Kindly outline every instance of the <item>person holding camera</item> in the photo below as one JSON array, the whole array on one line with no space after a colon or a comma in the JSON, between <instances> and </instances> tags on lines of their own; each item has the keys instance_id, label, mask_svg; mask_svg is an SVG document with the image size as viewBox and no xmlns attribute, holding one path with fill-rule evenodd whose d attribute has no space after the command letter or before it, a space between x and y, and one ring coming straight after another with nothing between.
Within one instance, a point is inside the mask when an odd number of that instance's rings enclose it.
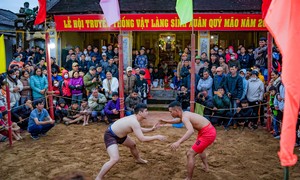
<instances>
[{"instance_id":1,"label":"person holding camera","mask_svg":"<svg viewBox=\"0 0 300 180\"><path fill-rule=\"evenodd\" d=\"M205 106L203 115L208 119L210 119L210 117L212 114L212 110L211 110L214 106L212 97L208 95L208 93L207 89L203 88L201 92L197 95L195 100L197 104L198 103L204 106Z\"/></svg>"},{"instance_id":2,"label":"person holding camera","mask_svg":"<svg viewBox=\"0 0 300 180\"><path fill-rule=\"evenodd\" d=\"M177 95L176 101L180 102L183 110L185 111L189 111L190 103L190 93L186 87L182 85L180 90Z\"/></svg>"},{"instance_id":3,"label":"person holding camera","mask_svg":"<svg viewBox=\"0 0 300 180\"><path fill-rule=\"evenodd\" d=\"M92 89L97 88L98 88L98 86L102 84L102 83L101 79L97 78L96 73L96 68L93 66L92 65L89 69L89 72L85 75L83 79L84 81L84 85L86 89L86 95L89 96Z\"/></svg>"}]
</instances>

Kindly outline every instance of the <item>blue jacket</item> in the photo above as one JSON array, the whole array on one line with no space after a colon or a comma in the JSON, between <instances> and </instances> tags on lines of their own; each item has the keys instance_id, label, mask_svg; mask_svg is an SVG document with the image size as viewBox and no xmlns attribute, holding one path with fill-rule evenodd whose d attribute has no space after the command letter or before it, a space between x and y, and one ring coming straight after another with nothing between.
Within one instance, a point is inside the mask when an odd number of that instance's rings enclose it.
<instances>
[{"instance_id":1,"label":"blue jacket","mask_svg":"<svg viewBox=\"0 0 300 180\"><path fill-rule=\"evenodd\" d=\"M113 114L112 110L115 109L119 111L120 109L120 101L118 97L117 101L110 100L106 105L104 109L105 114L108 115L106 114L110 115Z\"/></svg>"},{"instance_id":2,"label":"blue jacket","mask_svg":"<svg viewBox=\"0 0 300 180\"><path fill-rule=\"evenodd\" d=\"M223 75L221 77L217 75L214 76L213 80L213 84L212 88L213 92L215 91L219 91L218 90L219 87L223 87L225 89L224 85L225 87L226 77L223 73Z\"/></svg>"},{"instance_id":3,"label":"blue jacket","mask_svg":"<svg viewBox=\"0 0 300 180\"><path fill-rule=\"evenodd\" d=\"M230 74L228 74L226 78L225 89L226 93L230 93L231 95L231 99L237 99L241 100L243 92L243 81L242 77L237 74L235 77L231 77L233 76Z\"/></svg>"},{"instance_id":4,"label":"blue jacket","mask_svg":"<svg viewBox=\"0 0 300 180\"><path fill-rule=\"evenodd\" d=\"M48 87L48 82L45 76L44 75L40 76L35 75L30 77L30 86L32 89L32 94L34 99L42 98L46 96L45 95L40 93L41 90L49 88Z\"/></svg>"},{"instance_id":5,"label":"blue jacket","mask_svg":"<svg viewBox=\"0 0 300 180\"><path fill-rule=\"evenodd\" d=\"M251 67L251 65L250 58L248 54L243 55L239 54L238 57L238 59L240 62L241 69L246 69Z\"/></svg>"}]
</instances>

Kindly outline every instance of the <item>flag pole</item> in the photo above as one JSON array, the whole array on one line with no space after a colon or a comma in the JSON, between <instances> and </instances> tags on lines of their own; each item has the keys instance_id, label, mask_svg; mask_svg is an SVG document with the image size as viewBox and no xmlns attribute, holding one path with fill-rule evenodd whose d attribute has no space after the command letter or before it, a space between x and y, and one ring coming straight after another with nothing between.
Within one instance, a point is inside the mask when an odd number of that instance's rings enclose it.
<instances>
[{"instance_id":1,"label":"flag pole","mask_svg":"<svg viewBox=\"0 0 300 180\"><path fill-rule=\"evenodd\" d=\"M193 17L191 22L190 22L192 26L191 43L191 75L190 73L191 79L190 96L190 110L191 112L195 112L195 39L194 28Z\"/></svg>"}]
</instances>

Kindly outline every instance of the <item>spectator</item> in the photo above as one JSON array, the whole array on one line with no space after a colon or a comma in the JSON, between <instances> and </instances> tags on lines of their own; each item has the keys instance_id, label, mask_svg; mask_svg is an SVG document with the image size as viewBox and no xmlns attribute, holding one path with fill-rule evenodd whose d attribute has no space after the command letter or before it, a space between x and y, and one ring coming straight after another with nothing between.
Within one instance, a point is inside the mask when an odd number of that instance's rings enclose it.
<instances>
[{"instance_id":1,"label":"spectator","mask_svg":"<svg viewBox=\"0 0 300 180\"><path fill-rule=\"evenodd\" d=\"M247 81L245 77L246 75L246 70L245 69L241 69L239 72L239 75L242 77L243 81L243 93L241 99L241 100L245 98L247 93L248 81L248 79Z\"/></svg>"},{"instance_id":2,"label":"spectator","mask_svg":"<svg viewBox=\"0 0 300 180\"><path fill-rule=\"evenodd\" d=\"M64 67L67 71L71 71L72 69L73 62L74 64L75 62L78 63L78 60L76 60L76 56L75 53L72 53L70 57L70 60L67 61Z\"/></svg>"},{"instance_id":3,"label":"spectator","mask_svg":"<svg viewBox=\"0 0 300 180\"><path fill-rule=\"evenodd\" d=\"M228 53L227 51L225 56L226 60L226 63L230 62L228 61L232 59L231 56L232 55L233 55L235 60L237 60L238 57L236 53L234 53L234 49L233 46L229 46L228 49ZM230 68L230 65L229 66Z\"/></svg>"},{"instance_id":4,"label":"spectator","mask_svg":"<svg viewBox=\"0 0 300 180\"><path fill-rule=\"evenodd\" d=\"M102 53L102 60L100 62L101 67L102 66L104 71L106 72L106 70L109 64L108 62L106 53Z\"/></svg>"},{"instance_id":5,"label":"spectator","mask_svg":"<svg viewBox=\"0 0 300 180\"><path fill-rule=\"evenodd\" d=\"M104 79L106 79L106 74L103 70L102 66L98 66L96 69L96 77L97 77L99 81L103 82Z\"/></svg>"},{"instance_id":6,"label":"spectator","mask_svg":"<svg viewBox=\"0 0 300 180\"><path fill-rule=\"evenodd\" d=\"M209 64L209 69L211 69L213 65L216 65L218 67L219 66L219 62L217 58L217 55L215 54L211 54L211 58Z\"/></svg>"},{"instance_id":7,"label":"spectator","mask_svg":"<svg viewBox=\"0 0 300 180\"><path fill-rule=\"evenodd\" d=\"M206 69L203 73L203 77L201 78L200 79L197 85L197 89L200 93L203 89L206 89L208 91L208 95L211 97L213 96L212 89L213 82L213 78L211 77L210 77L208 69L207 71Z\"/></svg>"},{"instance_id":8,"label":"spectator","mask_svg":"<svg viewBox=\"0 0 300 180\"><path fill-rule=\"evenodd\" d=\"M33 100L42 99L44 99L46 92L48 88L48 82L46 78L42 73L42 69L40 68L36 68L34 71L34 75L30 77L30 86L32 90L32 92Z\"/></svg>"},{"instance_id":9,"label":"spectator","mask_svg":"<svg viewBox=\"0 0 300 180\"><path fill-rule=\"evenodd\" d=\"M106 52L108 59L113 59L113 58L115 55L115 53L114 53L112 44L109 44L107 47L107 51Z\"/></svg>"},{"instance_id":10,"label":"spectator","mask_svg":"<svg viewBox=\"0 0 300 180\"><path fill-rule=\"evenodd\" d=\"M258 73L258 77L264 84L265 80L265 79L261 72L260 65L256 64L253 66L253 70L256 70Z\"/></svg>"},{"instance_id":11,"label":"spectator","mask_svg":"<svg viewBox=\"0 0 300 180\"><path fill-rule=\"evenodd\" d=\"M119 52L118 47L114 47L113 53L114 51L114 60L116 56L117 58L119 56Z\"/></svg>"},{"instance_id":12,"label":"spectator","mask_svg":"<svg viewBox=\"0 0 300 180\"><path fill-rule=\"evenodd\" d=\"M106 71L106 78L107 79L103 80L103 88L105 91L105 95L107 99L111 99L112 97L112 92L118 92L119 85L118 80L117 78L113 77L112 78L112 73L108 71L107 73Z\"/></svg>"},{"instance_id":13,"label":"spectator","mask_svg":"<svg viewBox=\"0 0 300 180\"><path fill-rule=\"evenodd\" d=\"M124 93L125 97L129 96L134 90L136 79L136 75L135 77L132 73L132 67L128 66L126 69L126 74L124 74Z\"/></svg>"},{"instance_id":14,"label":"spectator","mask_svg":"<svg viewBox=\"0 0 300 180\"><path fill-rule=\"evenodd\" d=\"M70 86L69 88L69 83L71 78L70 78L67 70L63 70L62 73L63 77L63 81L61 81L59 86L61 91L61 94L64 98L68 105L72 104L71 103L71 95L72 97Z\"/></svg>"},{"instance_id":15,"label":"spectator","mask_svg":"<svg viewBox=\"0 0 300 180\"><path fill-rule=\"evenodd\" d=\"M85 75L83 79L84 79L84 84L86 91L87 96L89 96L90 93L92 89L97 88L98 88L99 84L100 86L102 82L101 79L97 78L96 75L96 68L93 66L92 65L89 69L89 72Z\"/></svg>"},{"instance_id":16,"label":"spectator","mask_svg":"<svg viewBox=\"0 0 300 180\"><path fill-rule=\"evenodd\" d=\"M255 106L254 109L254 113L261 116L260 120L262 125L264 124L264 116L263 118L264 111L262 110L260 110L260 115L259 113L259 109L262 109L260 104L263 100L264 90L264 85L258 78L258 72L254 70L253 69L251 78L248 80L247 97L250 106ZM257 126L257 120L255 119L253 123L254 123L254 126Z\"/></svg>"},{"instance_id":17,"label":"spectator","mask_svg":"<svg viewBox=\"0 0 300 180\"><path fill-rule=\"evenodd\" d=\"M136 88L138 91L139 96L142 98L142 102L145 104L147 104L147 94L149 91L148 84L146 80L144 79L145 75L145 71L141 70L139 76L139 77L136 81Z\"/></svg>"},{"instance_id":18,"label":"spectator","mask_svg":"<svg viewBox=\"0 0 300 180\"><path fill-rule=\"evenodd\" d=\"M75 50L76 60L79 60L81 55L84 54L80 51L80 47L79 46L75 46Z\"/></svg>"},{"instance_id":19,"label":"spectator","mask_svg":"<svg viewBox=\"0 0 300 180\"><path fill-rule=\"evenodd\" d=\"M185 78L187 78L187 76L191 73L189 72L190 66L190 61L186 60L185 60L180 72L180 76L183 82L184 80L185 82Z\"/></svg>"},{"instance_id":20,"label":"spectator","mask_svg":"<svg viewBox=\"0 0 300 180\"><path fill-rule=\"evenodd\" d=\"M7 105L6 90L7 83L6 81L2 81L1 84L0 99L0 110L2 111L7 110ZM10 107L13 107L16 103L16 102L15 95L14 97L11 93L10 95Z\"/></svg>"},{"instance_id":21,"label":"spectator","mask_svg":"<svg viewBox=\"0 0 300 180\"><path fill-rule=\"evenodd\" d=\"M4 128L2 129L1 127L0 133L5 136L8 137L9 135L8 130L9 132L8 117L7 111L3 111L5 112L2 112L2 119L0 119L0 126ZM24 138L20 135L20 127L16 124L18 123L13 122L11 126L12 132L12 134L15 139L15 140L19 141L20 140Z\"/></svg>"},{"instance_id":22,"label":"spectator","mask_svg":"<svg viewBox=\"0 0 300 180\"><path fill-rule=\"evenodd\" d=\"M15 104L11 108L17 107L19 106L19 102L21 97L20 93L23 89L23 85L21 81L20 80L16 78L15 70L12 69L7 72L7 81L11 95L14 96L15 101L16 100Z\"/></svg>"},{"instance_id":23,"label":"spectator","mask_svg":"<svg viewBox=\"0 0 300 180\"><path fill-rule=\"evenodd\" d=\"M223 72L223 68L222 67L218 67L216 71L217 73L214 77L213 79L212 90L214 94L218 91L219 87L223 87L224 88L226 81L226 77Z\"/></svg>"},{"instance_id":24,"label":"spectator","mask_svg":"<svg viewBox=\"0 0 300 180\"><path fill-rule=\"evenodd\" d=\"M253 118L253 108L249 107L249 104L247 100L245 99L244 98L241 102L241 107L238 107L236 111L236 115L234 117L237 119L234 122L234 124L239 124L243 128L248 126L251 129L253 129L253 126L255 118Z\"/></svg>"},{"instance_id":25,"label":"spectator","mask_svg":"<svg viewBox=\"0 0 300 180\"><path fill-rule=\"evenodd\" d=\"M163 87L164 75L164 74L162 70L158 71L160 70L156 67L154 68L153 77L153 87L155 88L159 87Z\"/></svg>"},{"instance_id":26,"label":"spectator","mask_svg":"<svg viewBox=\"0 0 300 180\"><path fill-rule=\"evenodd\" d=\"M200 56L196 56L195 59L195 73L198 74L200 69L203 65L203 61L201 64L201 57Z\"/></svg>"},{"instance_id":27,"label":"spectator","mask_svg":"<svg viewBox=\"0 0 300 180\"><path fill-rule=\"evenodd\" d=\"M21 80L20 80L23 85L23 89L20 94L21 95L20 104L21 105L25 104L25 102L27 99L31 100L32 98L32 90L30 86L29 79L30 79L30 75L28 71L22 71L22 73Z\"/></svg>"},{"instance_id":28,"label":"spectator","mask_svg":"<svg viewBox=\"0 0 300 180\"><path fill-rule=\"evenodd\" d=\"M179 89L181 84L181 80L178 80L178 77L177 70L173 70L174 76L172 78L170 86L173 90L178 90ZM188 85L184 85L187 87L188 87ZM198 76L198 74L195 75ZM187 79L188 81L188 78Z\"/></svg>"},{"instance_id":29,"label":"spectator","mask_svg":"<svg viewBox=\"0 0 300 180\"><path fill-rule=\"evenodd\" d=\"M66 57L66 62L67 62L71 59L71 55L75 52L74 51L73 49L69 49L68 54Z\"/></svg>"},{"instance_id":30,"label":"spectator","mask_svg":"<svg viewBox=\"0 0 300 180\"><path fill-rule=\"evenodd\" d=\"M72 75L72 77L69 83L69 87L71 90L72 97L72 101L77 101L77 102L80 106L81 99L82 101L83 93L83 85L84 85L82 77L79 76L79 72L78 71L74 71Z\"/></svg>"},{"instance_id":31,"label":"spectator","mask_svg":"<svg viewBox=\"0 0 300 180\"><path fill-rule=\"evenodd\" d=\"M251 68L254 64L255 66L255 61L254 57L253 48L252 46L249 46L247 50L248 51L247 55L248 53L250 66Z\"/></svg>"},{"instance_id":32,"label":"spectator","mask_svg":"<svg viewBox=\"0 0 300 180\"><path fill-rule=\"evenodd\" d=\"M268 89L272 86L273 86L275 87L277 92L279 92L279 88L281 84L281 78L279 73L277 72L279 71L273 70L271 73L271 80L270 80L268 85L266 89L268 91L270 90Z\"/></svg>"},{"instance_id":33,"label":"spectator","mask_svg":"<svg viewBox=\"0 0 300 180\"><path fill-rule=\"evenodd\" d=\"M279 125L280 121L278 120L277 119L278 114L278 110L275 109L274 104L275 97L277 93L277 91L275 87L273 86L272 85L269 89L270 94L270 98L269 102L271 110L272 115L273 115L272 119L273 129L273 136L276 137L280 135L278 127L279 127Z\"/></svg>"},{"instance_id":34,"label":"spectator","mask_svg":"<svg viewBox=\"0 0 300 180\"><path fill-rule=\"evenodd\" d=\"M245 47L241 47L240 54L238 55L238 59L240 63L242 69L246 69L251 67L251 64L250 59L248 54L246 54L246 50Z\"/></svg>"},{"instance_id":35,"label":"spectator","mask_svg":"<svg viewBox=\"0 0 300 180\"><path fill-rule=\"evenodd\" d=\"M114 56L113 59L114 63L117 67L118 69L119 65L119 60L118 56Z\"/></svg>"},{"instance_id":36,"label":"spectator","mask_svg":"<svg viewBox=\"0 0 300 180\"><path fill-rule=\"evenodd\" d=\"M87 64L87 68L94 67L98 67L100 63L97 61L97 56L95 55L93 55L91 61L88 61Z\"/></svg>"},{"instance_id":37,"label":"spectator","mask_svg":"<svg viewBox=\"0 0 300 180\"><path fill-rule=\"evenodd\" d=\"M181 59L177 66L177 74L179 75L179 79L178 80L182 79L181 78L180 74L181 76L181 70L184 65L184 61L187 60L187 54L183 53L181 56Z\"/></svg>"},{"instance_id":38,"label":"spectator","mask_svg":"<svg viewBox=\"0 0 300 180\"><path fill-rule=\"evenodd\" d=\"M125 100L125 111L126 109L125 114L126 116L133 115L134 113L134 108L135 108L137 104L141 103L142 101L141 97L138 95L138 91L137 90L133 90L130 94Z\"/></svg>"},{"instance_id":39,"label":"spectator","mask_svg":"<svg viewBox=\"0 0 300 180\"><path fill-rule=\"evenodd\" d=\"M100 55L98 47L94 46L93 49L93 50L90 54L91 57L95 57L96 59L97 64L99 61L100 63L101 58L101 55Z\"/></svg>"},{"instance_id":40,"label":"spectator","mask_svg":"<svg viewBox=\"0 0 300 180\"><path fill-rule=\"evenodd\" d=\"M176 98L176 101L180 102L181 106L184 111L189 111L190 105L190 92L188 92L188 90L185 86L181 86L180 91L179 90Z\"/></svg>"},{"instance_id":41,"label":"spectator","mask_svg":"<svg viewBox=\"0 0 300 180\"><path fill-rule=\"evenodd\" d=\"M227 63L226 65L225 60L223 56L220 56L219 59L220 67L224 68L223 69L223 73L226 74L230 73L229 72L229 69Z\"/></svg>"},{"instance_id":42,"label":"spectator","mask_svg":"<svg viewBox=\"0 0 300 180\"><path fill-rule=\"evenodd\" d=\"M103 94L99 93L97 89L92 89L92 94L89 98L88 101L88 105L91 109L92 111L91 117L92 115L93 121L95 121L96 123L98 116L102 115L101 116L103 119L104 115L104 108L105 104L107 101L106 97Z\"/></svg>"},{"instance_id":43,"label":"spectator","mask_svg":"<svg viewBox=\"0 0 300 180\"><path fill-rule=\"evenodd\" d=\"M198 75L201 77L199 78L203 77L203 73L205 70L209 70L210 73L209 65L209 61L207 60L205 60L202 69L201 67L198 73Z\"/></svg>"},{"instance_id":44,"label":"spectator","mask_svg":"<svg viewBox=\"0 0 300 180\"><path fill-rule=\"evenodd\" d=\"M217 69L217 65L215 64L213 64L211 68L211 72L210 70L211 74L209 75L213 78L217 73L216 71Z\"/></svg>"},{"instance_id":45,"label":"spectator","mask_svg":"<svg viewBox=\"0 0 300 180\"><path fill-rule=\"evenodd\" d=\"M212 109L214 106L212 97L208 95L208 91L205 89L202 90L202 91L197 94L195 101L200 104L206 107L204 109L204 114L203 116L208 119L210 120L212 113Z\"/></svg>"},{"instance_id":46,"label":"spectator","mask_svg":"<svg viewBox=\"0 0 300 180\"><path fill-rule=\"evenodd\" d=\"M73 70L69 71L69 78L72 78L73 72L79 72L79 66L77 62L74 62L72 65L72 69Z\"/></svg>"},{"instance_id":47,"label":"spectator","mask_svg":"<svg viewBox=\"0 0 300 180\"><path fill-rule=\"evenodd\" d=\"M50 58L51 62L51 69L55 69L56 71L56 72L60 73L60 68L56 63L56 58L52 57Z\"/></svg>"},{"instance_id":48,"label":"spectator","mask_svg":"<svg viewBox=\"0 0 300 180\"><path fill-rule=\"evenodd\" d=\"M55 110L55 114L56 122L59 123L63 120L63 117L66 117L68 114L68 108L69 108L64 99L62 98L60 98L58 102Z\"/></svg>"},{"instance_id":49,"label":"spectator","mask_svg":"<svg viewBox=\"0 0 300 180\"><path fill-rule=\"evenodd\" d=\"M267 42L266 44L267 39L264 37L263 37L259 39L259 47L255 49L254 54L255 64L259 65L261 69L262 74L263 74L265 69L266 69L267 65Z\"/></svg>"},{"instance_id":50,"label":"spectator","mask_svg":"<svg viewBox=\"0 0 300 180\"><path fill-rule=\"evenodd\" d=\"M140 50L140 55L137 55L135 61L135 66L137 66L141 68L147 68L148 63L148 59L146 55L143 53L145 53L145 49L143 46Z\"/></svg>"},{"instance_id":51,"label":"spectator","mask_svg":"<svg viewBox=\"0 0 300 180\"><path fill-rule=\"evenodd\" d=\"M114 61L113 58L109 59L108 64L108 66L106 68L106 72L108 72L108 71L112 73L112 76L118 79L119 77L118 78L119 74L118 68L114 63Z\"/></svg>"},{"instance_id":52,"label":"spectator","mask_svg":"<svg viewBox=\"0 0 300 180\"><path fill-rule=\"evenodd\" d=\"M243 79L237 73L237 67L235 66L231 66L230 69L231 74L228 74L226 78L225 85L225 90L227 94L231 101L231 106L229 107L234 108L234 109L231 109L231 111L235 111L235 107L236 109L237 108L240 102L243 92Z\"/></svg>"},{"instance_id":53,"label":"spectator","mask_svg":"<svg viewBox=\"0 0 300 180\"><path fill-rule=\"evenodd\" d=\"M241 69L240 61L238 60L237 60L235 52L234 54L233 52L230 56L230 60L228 62L228 66L230 67L235 66L239 69Z\"/></svg>"},{"instance_id":54,"label":"spectator","mask_svg":"<svg viewBox=\"0 0 300 180\"><path fill-rule=\"evenodd\" d=\"M30 99L26 99L24 105L12 111L12 121L18 124L22 130L27 130L28 126L28 119L30 116L31 111L33 110L32 101Z\"/></svg>"},{"instance_id":55,"label":"spectator","mask_svg":"<svg viewBox=\"0 0 300 180\"><path fill-rule=\"evenodd\" d=\"M80 113L80 107L77 101L72 101L72 103L68 110L68 114L67 117L63 117L63 120L65 125L69 125L75 123L80 123L81 120L83 120L83 116Z\"/></svg>"},{"instance_id":56,"label":"spectator","mask_svg":"<svg viewBox=\"0 0 300 180\"><path fill-rule=\"evenodd\" d=\"M224 109L228 109L230 106L230 101L229 97L225 94L225 91L223 87L221 86L219 86L218 89L215 94L213 98L213 105L214 103L213 111L214 113L212 119L211 117L211 121L214 125L215 124L221 125L223 118L221 117L225 117L227 111Z\"/></svg>"},{"instance_id":57,"label":"spectator","mask_svg":"<svg viewBox=\"0 0 300 180\"><path fill-rule=\"evenodd\" d=\"M120 102L118 92L113 92L112 95L112 100L108 101L108 102L105 106L104 111L109 123L113 123L115 120L120 118Z\"/></svg>"},{"instance_id":58,"label":"spectator","mask_svg":"<svg viewBox=\"0 0 300 180\"><path fill-rule=\"evenodd\" d=\"M79 66L79 70L84 72L85 74L88 70L88 61L86 59L86 55L85 54L81 54L81 55L78 61Z\"/></svg>"},{"instance_id":59,"label":"spectator","mask_svg":"<svg viewBox=\"0 0 300 180\"><path fill-rule=\"evenodd\" d=\"M182 85L188 89L188 91L190 91L191 85L191 76L190 72L191 74L191 70L189 67L189 75L185 78L183 79L181 85ZM195 74L195 94L197 94L197 85L200 79L200 76L197 74Z\"/></svg>"},{"instance_id":60,"label":"spectator","mask_svg":"<svg viewBox=\"0 0 300 180\"><path fill-rule=\"evenodd\" d=\"M39 140L39 136L45 136L48 131L54 126L55 121L51 119L46 109L44 109L44 101L40 99L41 100L36 101L36 108L31 112L28 124L28 131L31 135L31 138L35 140Z\"/></svg>"},{"instance_id":61,"label":"spectator","mask_svg":"<svg viewBox=\"0 0 300 180\"><path fill-rule=\"evenodd\" d=\"M56 81L55 80L59 82L63 80L62 76L58 75L58 71L54 68L53 67L51 71L52 75L52 81Z\"/></svg>"},{"instance_id":62,"label":"spectator","mask_svg":"<svg viewBox=\"0 0 300 180\"><path fill-rule=\"evenodd\" d=\"M88 102L86 98L83 98L82 101L80 109L80 113L82 117L83 115L83 119L84 123L83 121L83 126L89 125L88 124L91 113L91 111L88 105Z\"/></svg>"},{"instance_id":63,"label":"spectator","mask_svg":"<svg viewBox=\"0 0 300 180\"><path fill-rule=\"evenodd\" d=\"M102 56L104 52L106 55L107 56L106 52L107 54L107 47L106 46L102 46L101 52Z\"/></svg>"}]
</instances>

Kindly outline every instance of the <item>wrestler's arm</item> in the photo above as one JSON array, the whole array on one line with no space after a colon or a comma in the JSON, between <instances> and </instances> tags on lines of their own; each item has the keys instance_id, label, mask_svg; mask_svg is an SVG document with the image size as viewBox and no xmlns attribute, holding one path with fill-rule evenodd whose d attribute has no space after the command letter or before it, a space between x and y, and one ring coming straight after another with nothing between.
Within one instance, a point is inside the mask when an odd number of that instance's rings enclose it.
<instances>
[{"instance_id":1,"label":"wrestler's arm","mask_svg":"<svg viewBox=\"0 0 300 180\"><path fill-rule=\"evenodd\" d=\"M191 137L194 132L194 130L193 126L189 120L190 119L185 118L184 117L182 121L187 129L187 132L177 141L180 145L182 143Z\"/></svg>"},{"instance_id":2,"label":"wrestler's arm","mask_svg":"<svg viewBox=\"0 0 300 180\"><path fill-rule=\"evenodd\" d=\"M160 124L160 122L158 122L151 128L143 128L141 127L142 132L145 133L153 131L159 128Z\"/></svg>"},{"instance_id":3,"label":"wrestler's arm","mask_svg":"<svg viewBox=\"0 0 300 180\"><path fill-rule=\"evenodd\" d=\"M175 124L181 123L181 119L179 118L175 118L171 120L161 119L160 118L160 122L164 123Z\"/></svg>"},{"instance_id":4,"label":"wrestler's arm","mask_svg":"<svg viewBox=\"0 0 300 180\"><path fill-rule=\"evenodd\" d=\"M152 141L158 139L156 140L161 140L161 141L165 139L165 137L160 135L148 136L144 136L142 129L148 130L151 128L145 129L147 128L141 128L141 127L139 123L134 123L132 126L133 131L136 136L139 140L140 141L144 141L142 142L148 141Z\"/></svg>"}]
</instances>

